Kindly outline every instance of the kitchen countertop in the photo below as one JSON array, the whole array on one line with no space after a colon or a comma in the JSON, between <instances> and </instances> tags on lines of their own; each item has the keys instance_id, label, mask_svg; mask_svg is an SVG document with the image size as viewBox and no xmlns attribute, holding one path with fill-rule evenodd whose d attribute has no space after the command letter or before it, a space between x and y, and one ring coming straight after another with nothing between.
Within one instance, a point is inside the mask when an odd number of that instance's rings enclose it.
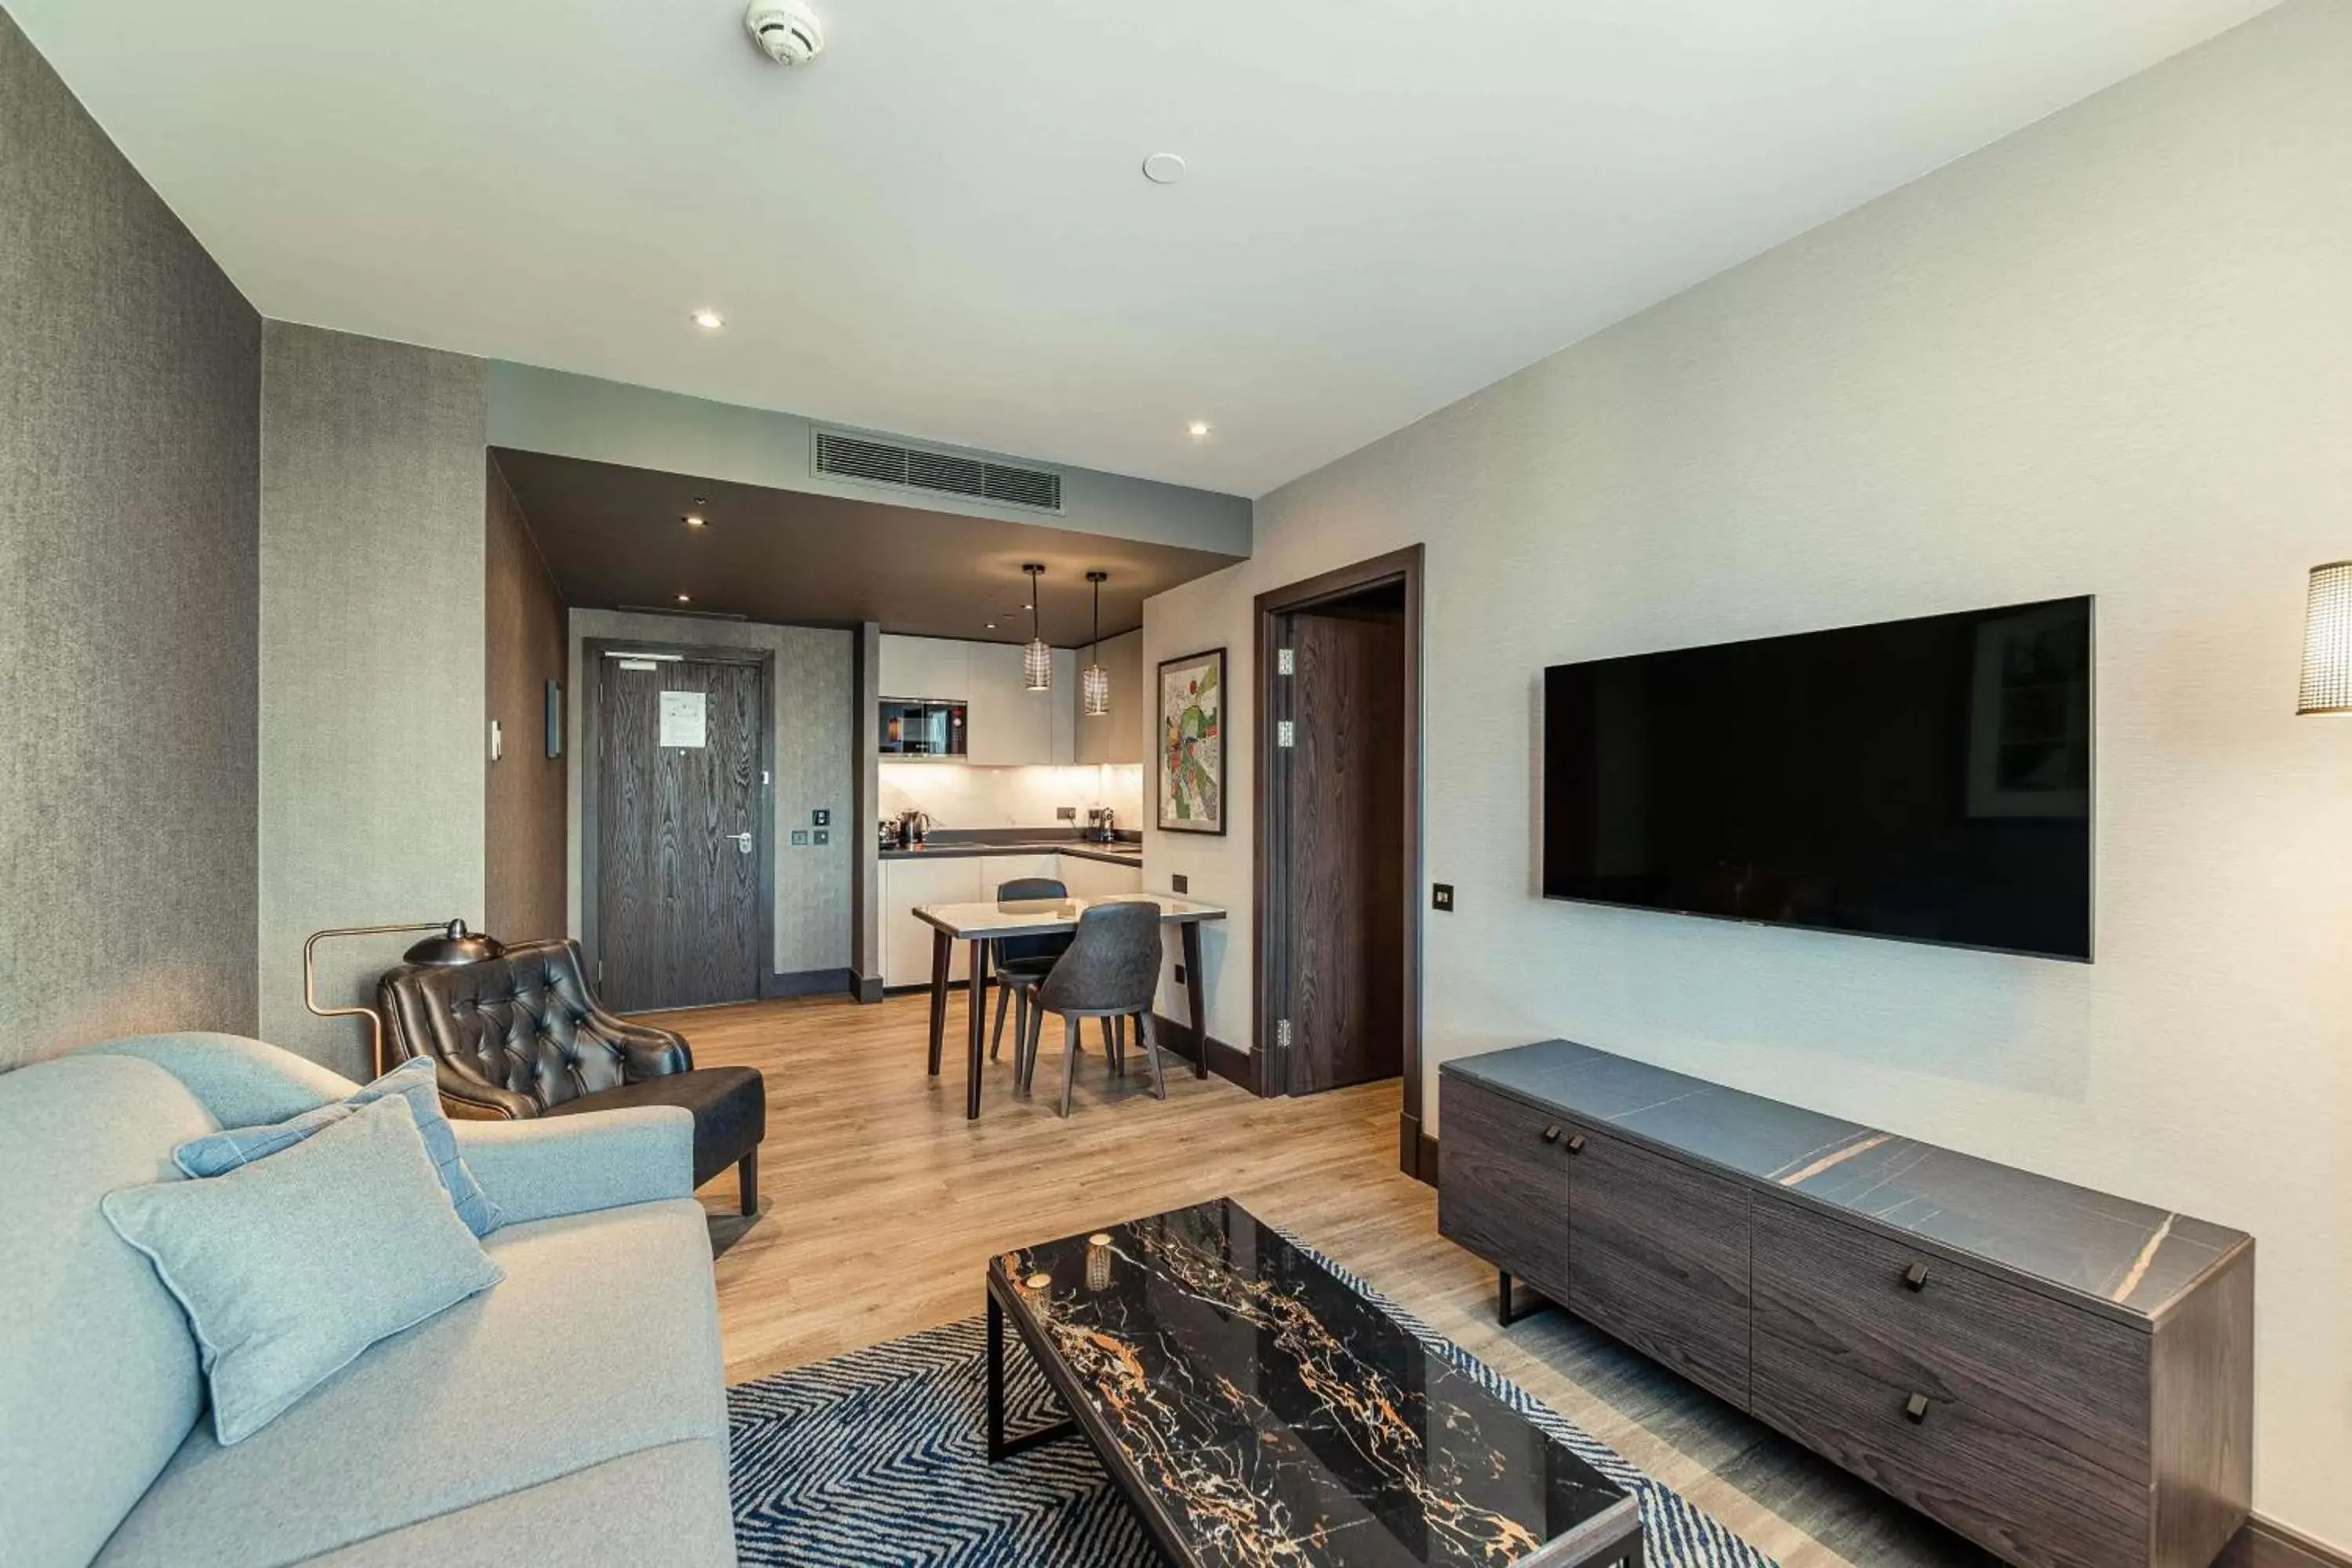
<instances>
[{"instance_id":1,"label":"kitchen countertop","mask_svg":"<svg viewBox=\"0 0 2352 1568\"><path fill-rule=\"evenodd\" d=\"M911 859L1058 853L1117 865L1140 866L1143 847L1139 843L1102 844L1080 839L1042 837L1037 839L1008 842L932 842L920 848L879 850L879 858L886 861Z\"/></svg>"}]
</instances>

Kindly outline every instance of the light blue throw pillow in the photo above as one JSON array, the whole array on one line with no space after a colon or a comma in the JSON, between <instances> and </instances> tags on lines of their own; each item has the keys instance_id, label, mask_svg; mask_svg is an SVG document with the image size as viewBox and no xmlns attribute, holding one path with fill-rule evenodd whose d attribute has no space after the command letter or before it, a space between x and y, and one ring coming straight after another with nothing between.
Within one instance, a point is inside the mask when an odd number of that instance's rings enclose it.
<instances>
[{"instance_id":1,"label":"light blue throw pillow","mask_svg":"<svg viewBox=\"0 0 2352 1568\"><path fill-rule=\"evenodd\" d=\"M387 1096L403 1096L410 1104L418 1130L457 1215L478 1237L488 1235L505 1222L502 1212L483 1191L460 1155L453 1131L440 1106L434 1059L420 1056L388 1072L343 1100L325 1105L278 1123L224 1131L183 1144L173 1152L174 1163L190 1177L212 1178L279 1153Z\"/></svg>"},{"instance_id":2,"label":"light blue throw pillow","mask_svg":"<svg viewBox=\"0 0 2352 1568\"><path fill-rule=\"evenodd\" d=\"M187 1315L210 1388L215 1436L226 1447L252 1435L383 1338L404 1331L502 1279L503 1272L457 1217L438 1179L406 1097L395 1094L356 1110L279 1154L209 1180L179 1180L110 1192L100 1206L125 1242L147 1256Z\"/></svg>"}]
</instances>

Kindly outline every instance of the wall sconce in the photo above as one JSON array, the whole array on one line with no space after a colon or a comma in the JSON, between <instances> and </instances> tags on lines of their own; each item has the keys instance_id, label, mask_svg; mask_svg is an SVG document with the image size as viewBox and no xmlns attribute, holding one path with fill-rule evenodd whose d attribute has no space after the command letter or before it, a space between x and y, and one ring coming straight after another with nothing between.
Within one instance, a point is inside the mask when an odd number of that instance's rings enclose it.
<instances>
[{"instance_id":1,"label":"wall sconce","mask_svg":"<svg viewBox=\"0 0 2352 1568\"><path fill-rule=\"evenodd\" d=\"M2299 715L2352 714L2352 560L2316 566L2310 574L2306 629L2298 705Z\"/></svg>"}]
</instances>

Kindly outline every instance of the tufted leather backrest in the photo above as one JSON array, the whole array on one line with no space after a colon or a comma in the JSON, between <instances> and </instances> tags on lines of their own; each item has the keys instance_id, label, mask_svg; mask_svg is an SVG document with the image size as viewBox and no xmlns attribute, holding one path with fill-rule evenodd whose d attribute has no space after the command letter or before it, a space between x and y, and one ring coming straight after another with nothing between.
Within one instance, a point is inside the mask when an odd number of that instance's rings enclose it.
<instances>
[{"instance_id":1,"label":"tufted leather backrest","mask_svg":"<svg viewBox=\"0 0 2352 1568\"><path fill-rule=\"evenodd\" d=\"M572 1098L691 1067L685 1043L676 1036L627 1023L602 1010L588 991L579 948L570 941L550 940L511 945L497 959L454 966L404 965L384 974L379 985L379 1008L386 1016L393 1055L401 1059L429 1053L440 1062L444 1097L466 1101L470 1089L480 1088L485 1115L530 1115Z\"/></svg>"}]
</instances>

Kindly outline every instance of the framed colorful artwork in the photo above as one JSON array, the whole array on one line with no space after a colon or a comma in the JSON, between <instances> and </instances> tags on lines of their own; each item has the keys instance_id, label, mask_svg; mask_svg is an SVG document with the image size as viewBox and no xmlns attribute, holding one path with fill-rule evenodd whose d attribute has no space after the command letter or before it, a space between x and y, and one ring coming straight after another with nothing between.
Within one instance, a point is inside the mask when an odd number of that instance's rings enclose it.
<instances>
[{"instance_id":1,"label":"framed colorful artwork","mask_svg":"<svg viewBox=\"0 0 2352 1568\"><path fill-rule=\"evenodd\" d=\"M1223 835L1225 831L1223 741L1223 699L1225 687L1226 650L1222 647L1159 662L1158 827L1163 831Z\"/></svg>"}]
</instances>

